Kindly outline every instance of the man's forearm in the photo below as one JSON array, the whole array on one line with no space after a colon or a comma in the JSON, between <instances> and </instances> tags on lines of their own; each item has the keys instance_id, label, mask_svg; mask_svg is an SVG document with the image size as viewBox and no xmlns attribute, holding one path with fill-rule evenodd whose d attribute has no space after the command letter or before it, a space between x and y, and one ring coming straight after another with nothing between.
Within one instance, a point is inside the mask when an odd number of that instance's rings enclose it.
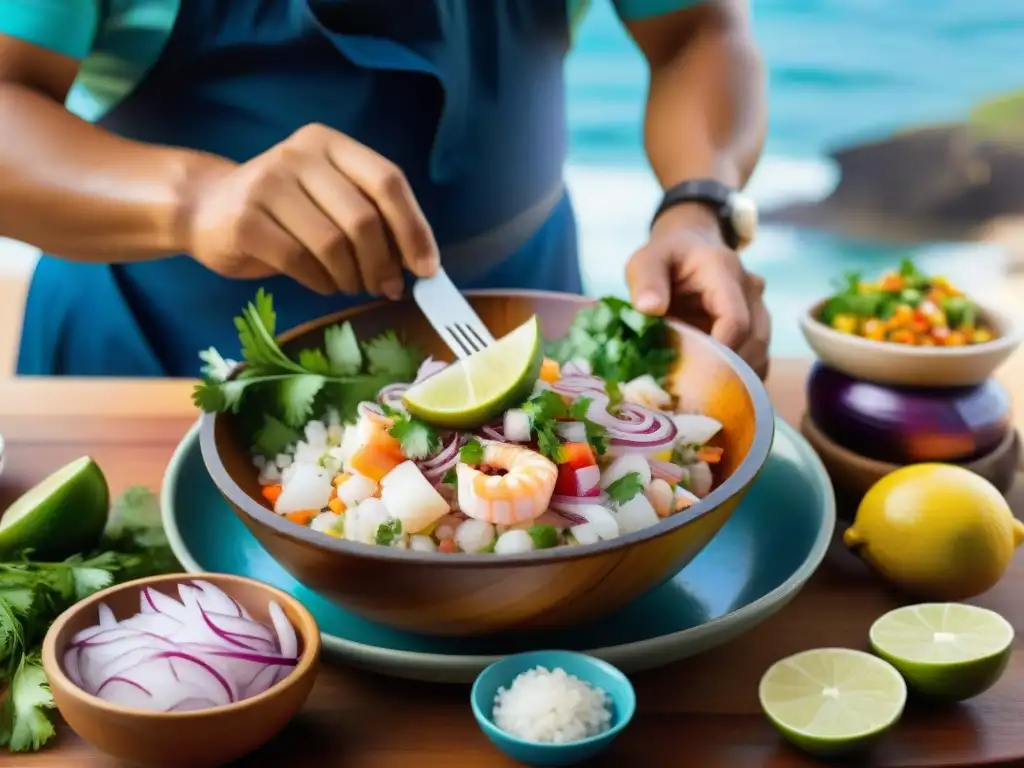
<instances>
[{"instance_id":1,"label":"man's forearm","mask_svg":"<svg viewBox=\"0 0 1024 768\"><path fill-rule=\"evenodd\" d=\"M194 188L211 175L222 172L228 161L183 149L153 146L126 140L77 118L50 97L18 84L0 83L0 236L24 241L56 255L79 260L112 262L135 261L181 252L188 247L189 202Z\"/></svg>"},{"instance_id":2,"label":"man's forearm","mask_svg":"<svg viewBox=\"0 0 1024 768\"><path fill-rule=\"evenodd\" d=\"M645 144L650 164L665 189L687 179L714 178L730 186L741 187L749 179L762 150L766 128L766 106L764 74L750 28L745 0L709 0L701 5L666 16L629 24L629 29L649 62L651 74L645 128Z\"/></svg>"}]
</instances>

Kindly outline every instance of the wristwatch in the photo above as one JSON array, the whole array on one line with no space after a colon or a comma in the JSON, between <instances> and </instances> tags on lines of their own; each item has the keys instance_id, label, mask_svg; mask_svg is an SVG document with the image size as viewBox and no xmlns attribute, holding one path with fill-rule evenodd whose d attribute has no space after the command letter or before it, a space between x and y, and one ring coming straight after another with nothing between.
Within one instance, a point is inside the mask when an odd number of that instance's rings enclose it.
<instances>
[{"instance_id":1,"label":"wristwatch","mask_svg":"<svg viewBox=\"0 0 1024 768\"><path fill-rule=\"evenodd\" d=\"M750 197L713 179L702 179L683 182L667 190L652 220L652 225L668 209L684 203L700 203L710 208L718 220L723 239L727 246L735 250L743 249L753 240L757 230L758 220L758 211L755 203Z\"/></svg>"}]
</instances>

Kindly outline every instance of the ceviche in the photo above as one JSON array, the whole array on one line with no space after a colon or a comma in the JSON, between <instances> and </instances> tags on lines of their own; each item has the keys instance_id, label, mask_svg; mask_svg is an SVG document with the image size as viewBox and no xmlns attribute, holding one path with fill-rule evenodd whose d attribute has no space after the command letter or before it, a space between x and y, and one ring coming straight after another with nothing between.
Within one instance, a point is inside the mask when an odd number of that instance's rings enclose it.
<instances>
[{"instance_id":1,"label":"ceviche","mask_svg":"<svg viewBox=\"0 0 1024 768\"><path fill-rule=\"evenodd\" d=\"M646 528L689 507L711 491L723 449L711 444L723 425L707 415L674 413L674 399L660 382L672 362L662 321L644 317L618 299L606 299L594 310L584 310L567 339L551 346L529 393L487 423L461 430L444 429L410 414L404 399L409 389L444 371L449 364L427 357L406 381L390 381L348 410L331 399L314 419L315 396L298 424L295 403L285 403L282 419L268 416L252 447L265 501L278 515L322 534L365 544L434 552L513 554L554 547L592 544ZM195 397L208 410L240 409L241 395L224 395L223 386L258 378L259 371L233 382L209 375ZM593 345L593 337L619 338L626 346L619 360L607 343ZM637 375L622 382L613 377L624 371ZM653 372L641 372L647 359Z\"/></svg>"}]
</instances>

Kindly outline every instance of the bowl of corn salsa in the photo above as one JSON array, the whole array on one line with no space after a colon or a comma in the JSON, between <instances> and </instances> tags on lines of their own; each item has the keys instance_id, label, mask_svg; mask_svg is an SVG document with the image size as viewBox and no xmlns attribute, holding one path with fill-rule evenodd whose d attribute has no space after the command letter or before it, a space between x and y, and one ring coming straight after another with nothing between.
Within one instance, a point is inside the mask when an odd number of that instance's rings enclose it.
<instances>
[{"instance_id":1,"label":"bowl of corn salsa","mask_svg":"<svg viewBox=\"0 0 1024 768\"><path fill-rule=\"evenodd\" d=\"M837 283L835 293L814 304L800 319L800 327L811 348L826 365L857 378L884 384L933 387L972 386L987 379L1021 343L1020 327L1007 314L976 301L943 276L925 274L907 259L898 268L869 281L857 273L848 273Z\"/></svg>"}]
</instances>

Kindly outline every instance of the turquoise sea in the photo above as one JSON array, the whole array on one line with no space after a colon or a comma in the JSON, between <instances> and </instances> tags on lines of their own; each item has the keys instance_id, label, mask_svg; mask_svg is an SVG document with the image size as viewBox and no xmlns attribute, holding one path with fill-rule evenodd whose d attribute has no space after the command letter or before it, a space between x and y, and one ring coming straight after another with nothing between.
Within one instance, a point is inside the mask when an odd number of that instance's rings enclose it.
<instances>
[{"instance_id":1,"label":"turquoise sea","mask_svg":"<svg viewBox=\"0 0 1024 768\"><path fill-rule=\"evenodd\" d=\"M830 149L911 126L961 118L982 98L1024 86L1024 1L1015 0L752 0L755 29L769 72L770 126L766 152L748 188L762 206L790 199L815 199L827 194L838 177L826 154ZM578 34L567 72L571 145L569 179L579 213L582 251L590 293L623 293L622 268L629 255L643 240L659 191L647 167L640 141L646 85L645 65L606 1L596 0ZM775 319L774 353L799 354L807 351L794 323L799 311L828 290L830 279L848 269L881 270L909 252L905 246L860 242L826 234L781 227L763 227L758 241L744 254L747 264L768 279L768 300ZM1000 254L991 253L980 270L975 255L986 246L927 243L909 251L925 268L943 271L972 290L982 290L998 278Z\"/></svg>"}]
</instances>

